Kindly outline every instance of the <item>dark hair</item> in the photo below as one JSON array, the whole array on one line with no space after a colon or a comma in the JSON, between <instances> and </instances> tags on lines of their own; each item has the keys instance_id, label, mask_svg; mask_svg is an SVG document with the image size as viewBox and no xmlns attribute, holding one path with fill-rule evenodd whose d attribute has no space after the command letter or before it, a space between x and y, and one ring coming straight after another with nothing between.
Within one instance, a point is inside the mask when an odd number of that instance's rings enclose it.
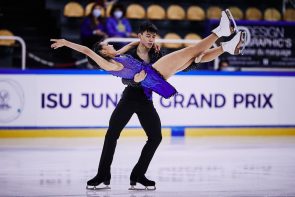
<instances>
[{"instance_id":1,"label":"dark hair","mask_svg":"<svg viewBox=\"0 0 295 197\"><path fill-rule=\"evenodd\" d=\"M98 6L102 7L105 12L105 6L103 4L99 3L94 3L91 8L90 13L89 11L88 17L92 17L93 10ZM102 17L101 15L100 17Z\"/></svg>"},{"instance_id":2,"label":"dark hair","mask_svg":"<svg viewBox=\"0 0 295 197\"><path fill-rule=\"evenodd\" d=\"M98 6L102 7L102 8L105 12L105 8L103 4L99 3L94 3L91 8L91 10L87 17L90 18L91 24L90 23L91 27L91 28L95 29L97 25L94 17L93 16L93 10L94 10L96 6ZM97 19L99 22L100 23L104 24L105 22L105 20L103 16L102 15L97 18Z\"/></svg>"},{"instance_id":3,"label":"dark hair","mask_svg":"<svg viewBox=\"0 0 295 197\"><path fill-rule=\"evenodd\" d=\"M122 5L124 4L117 3L113 5L110 11L110 16L114 17L114 13L116 9L118 9L122 11L123 12L123 16L121 17L124 17L126 12L126 10L124 6Z\"/></svg>"},{"instance_id":4,"label":"dark hair","mask_svg":"<svg viewBox=\"0 0 295 197\"><path fill-rule=\"evenodd\" d=\"M93 45L93 51L100 56L108 61L112 59L110 57L106 55L101 52L103 44L102 46L102 42L104 40L100 40L102 41L97 42ZM88 62L93 66L98 67L98 69L102 69L94 60L87 56Z\"/></svg>"},{"instance_id":5,"label":"dark hair","mask_svg":"<svg viewBox=\"0 0 295 197\"><path fill-rule=\"evenodd\" d=\"M146 31L151 33L155 33L158 34L158 29L154 24L149 21L146 21L142 23L139 27L138 33L142 33Z\"/></svg>"}]
</instances>

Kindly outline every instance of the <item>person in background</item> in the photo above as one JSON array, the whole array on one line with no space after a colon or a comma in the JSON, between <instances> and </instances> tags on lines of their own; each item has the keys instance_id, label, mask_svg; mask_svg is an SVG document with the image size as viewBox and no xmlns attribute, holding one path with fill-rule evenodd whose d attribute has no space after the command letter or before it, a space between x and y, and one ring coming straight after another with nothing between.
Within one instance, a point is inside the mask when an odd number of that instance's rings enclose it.
<instances>
[{"instance_id":1,"label":"person in background","mask_svg":"<svg viewBox=\"0 0 295 197\"><path fill-rule=\"evenodd\" d=\"M221 60L218 65L218 69L216 70L220 71L225 70L229 67L229 63L228 60Z\"/></svg>"},{"instance_id":2,"label":"person in background","mask_svg":"<svg viewBox=\"0 0 295 197\"><path fill-rule=\"evenodd\" d=\"M126 9L125 8L122 4L117 3L113 5L110 12L110 17L107 19L106 23L107 31L109 37L115 37L126 38L131 37L136 38L137 36L138 35L132 32L132 28L129 21L125 16ZM122 43L120 44L115 44L114 48L120 48L125 45L126 45L126 43Z\"/></svg>"},{"instance_id":3,"label":"person in background","mask_svg":"<svg viewBox=\"0 0 295 197\"><path fill-rule=\"evenodd\" d=\"M117 2L119 0L97 0L97 4L98 3L102 5L104 5L105 8L108 8L106 7L111 6Z\"/></svg>"},{"instance_id":4,"label":"person in background","mask_svg":"<svg viewBox=\"0 0 295 197\"><path fill-rule=\"evenodd\" d=\"M105 23L102 13L104 12L104 8L102 4L96 3L95 3L92 8L90 13L83 21L81 25L80 32L81 40L82 44L91 48L93 47L93 44L107 37Z\"/></svg>"},{"instance_id":5,"label":"person in background","mask_svg":"<svg viewBox=\"0 0 295 197\"><path fill-rule=\"evenodd\" d=\"M222 59L221 57L219 64L218 63L218 67L217 71L238 71L242 70L240 68L236 66L230 65L230 62L226 59Z\"/></svg>"}]
</instances>

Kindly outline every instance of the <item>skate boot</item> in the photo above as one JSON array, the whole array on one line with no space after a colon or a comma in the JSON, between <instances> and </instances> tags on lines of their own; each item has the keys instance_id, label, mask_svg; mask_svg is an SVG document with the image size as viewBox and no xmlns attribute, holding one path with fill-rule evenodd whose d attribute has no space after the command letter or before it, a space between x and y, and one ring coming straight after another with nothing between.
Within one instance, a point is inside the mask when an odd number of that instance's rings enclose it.
<instances>
[{"instance_id":1,"label":"skate boot","mask_svg":"<svg viewBox=\"0 0 295 197\"><path fill-rule=\"evenodd\" d=\"M246 45L246 32L244 31L239 31L230 41L224 42L221 43L221 46L224 52L227 52L233 55L236 55L243 54L243 51Z\"/></svg>"},{"instance_id":2,"label":"skate boot","mask_svg":"<svg viewBox=\"0 0 295 197\"><path fill-rule=\"evenodd\" d=\"M225 37L229 36L233 33L237 33L237 26L233 17L229 9L224 10L226 11L222 11L221 15L222 15L221 17L219 26L212 30L212 32L218 36L219 38L221 37Z\"/></svg>"},{"instance_id":3,"label":"skate boot","mask_svg":"<svg viewBox=\"0 0 295 197\"><path fill-rule=\"evenodd\" d=\"M110 185L111 174L110 176L110 174L105 177L103 179L101 176L97 175L93 178L88 181L87 180L87 184L86 189L91 190L96 190L107 189L111 189L109 185Z\"/></svg>"},{"instance_id":4,"label":"skate boot","mask_svg":"<svg viewBox=\"0 0 295 197\"><path fill-rule=\"evenodd\" d=\"M130 182L131 188L128 189L130 190L156 190L155 183L155 182L148 179L143 175L143 176L135 178L130 178ZM136 188L136 183L140 183L143 187L144 186L143 188L137 187Z\"/></svg>"}]
</instances>

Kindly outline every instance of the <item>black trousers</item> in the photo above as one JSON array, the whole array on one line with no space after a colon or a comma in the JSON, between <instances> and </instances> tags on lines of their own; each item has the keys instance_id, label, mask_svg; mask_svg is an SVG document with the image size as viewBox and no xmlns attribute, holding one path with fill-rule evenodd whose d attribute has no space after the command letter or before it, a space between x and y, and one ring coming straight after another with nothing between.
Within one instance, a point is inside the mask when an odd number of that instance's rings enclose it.
<instances>
[{"instance_id":1,"label":"black trousers","mask_svg":"<svg viewBox=\"0 0 295 197\"><path fill-rule=\"evenodd\" d=\"M102 152L98 169L98 175L106 179L110 179L110 168L117 143L117 139L119 138L121 132L128 122L134 113L136 113L143 128L148 138L148 139L142 150L141 154L137 163L134 167L130 176L137 177L143 176L146 172L156 150L160 143L162 139L161 128L161 124L159 116L151 101L146 100L142 101L138 101L130 100L122 98L119 102L112 114L109 123L109 127L106 134L105 138Z\"/></svg>"}]
</instances>

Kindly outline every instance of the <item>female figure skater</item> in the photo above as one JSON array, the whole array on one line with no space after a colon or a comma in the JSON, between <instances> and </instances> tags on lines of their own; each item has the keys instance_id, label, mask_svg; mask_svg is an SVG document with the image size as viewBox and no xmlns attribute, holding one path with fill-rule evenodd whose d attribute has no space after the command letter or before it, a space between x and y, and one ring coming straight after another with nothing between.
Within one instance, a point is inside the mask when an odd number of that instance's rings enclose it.
<instances>
[{"instance_id":1,"label":"female figure skater","mask_svg":"<svg viewBox=\"0 0 295 197\"><path fill-rule=\"evenodd\" d=\"M55 49L65 46L71 48L84 54L91 58L99 67L111 73L112 75L127 79L133 79L135 74L143 70L144 70L147 75L145 79L141 83L142 86L152 90L165 98L168 98L172 96L177 92L173 86L169 84L166 80L176 73L183 70L189 66L195 58L195 63L202 62L206 62L211 61L220 55L225 52L235 55L241 54L243 48L241 48L245 43L245 39L246 35L245 32L238 31L234 20L229 10L223 11L219 26L212 31L212 34L205 38L195 45L178 50L164 56L150 66L144 66L143 63L135 59L129 55L121 55L135 45L131 43L117 51L112 46L105 43L99 43L94 47L94 51L84 46L70 42L64 39L51 39L54 43L50 46ZM233 32L235 35L230 41L221 43L222 46L211 49L210 48L218 38L230 36Z\"/></svg>"}]
</instances>

